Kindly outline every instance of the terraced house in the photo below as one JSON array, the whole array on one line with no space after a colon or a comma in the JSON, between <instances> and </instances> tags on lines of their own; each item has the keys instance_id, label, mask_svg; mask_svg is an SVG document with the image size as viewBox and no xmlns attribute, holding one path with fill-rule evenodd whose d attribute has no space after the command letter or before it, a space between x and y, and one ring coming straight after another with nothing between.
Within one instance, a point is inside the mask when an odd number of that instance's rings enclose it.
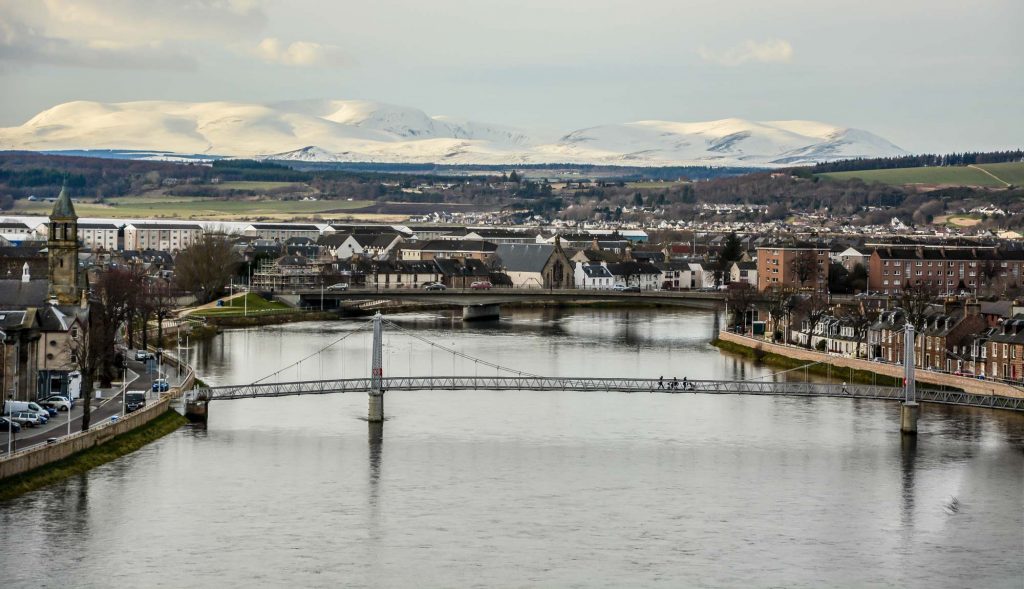
<instances>
[{"instance_id":1,"label":"terraced house","mask_svg":"<svg viewBox=\"0 0 1024 589\"><path fill-rule=\"evenodd\" d=\"M999 287L1003 289L1021 287L1024 267L1024 250L1000 250L993 246L954 247L935 245L920 245L915 247L890 247L878 248L873 251L869 260L868 271L869 290L889 295L896 295L909 286L921 286L942 294L954 294L964 291L975 293Z\"/></svg>"}]
</instances>

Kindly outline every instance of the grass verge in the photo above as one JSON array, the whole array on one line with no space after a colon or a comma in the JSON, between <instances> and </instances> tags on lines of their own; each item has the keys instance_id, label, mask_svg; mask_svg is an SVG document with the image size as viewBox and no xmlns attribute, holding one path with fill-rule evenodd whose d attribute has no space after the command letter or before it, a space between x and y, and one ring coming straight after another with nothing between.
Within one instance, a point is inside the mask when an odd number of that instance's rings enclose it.
<instances>
[{"instance_id":1,"label":"grass verge","mask_svg":"<svg viewBox=\"0 0 1024 589\"><path fill-rule=\"evenodd\" d=\"M102 444L77 453L64 459L0 481L0 503L76 475L84 473L94 468L128 454L176 430L188 421L174 410L168 411L146 424L131 431L119 435Z\"/></svg>"},{"instance_id":2,"label":"grass verge","mask_svg":"<svg viewBox=\"0 0 1024 589\"><path fill-rule=\"evenodd\" d=\"M809 373L819 376L828 377L850 383L873 384L885 386L902 386L899 379L869 371L836 366L831 367L827 364L816 364L807 368ZM711 343L721 350L745 357L759 363L785 369L798 368L809 363L806 361L745 346L732 342L719 339Z\"/></svg>"}]
</instances>

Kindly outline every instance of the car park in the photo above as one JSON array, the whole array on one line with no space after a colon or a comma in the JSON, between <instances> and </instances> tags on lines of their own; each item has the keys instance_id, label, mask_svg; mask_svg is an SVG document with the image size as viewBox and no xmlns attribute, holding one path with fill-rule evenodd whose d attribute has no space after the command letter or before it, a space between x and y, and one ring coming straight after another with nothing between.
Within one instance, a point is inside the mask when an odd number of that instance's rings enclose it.
<instances>
[{"instance_id":1,"label":"car park","mask_svg":"<svg viewBox=\"0 0 1024 589\"><path fill-rule=\"evenodd\" d=\"M443 291L447 288L444 284L440 283L434 283L432 284L428 284L425 288L425 290L432 291Z\"/></svg>"},{"instance_id":2,"label":"car park","mask_svg":"<svg viewBox=\"0 0 1024 589\"><path fill-rule=\"evenodd\" d=\"M347 291L349 287L348 283L337 283L331 285L327 287L327 290L334 291Z\"/></svg>"},{"instance_id":3,"label":"car park","mask_svg":"<svg viewBox=\"0 0 1024 589\"><path fill-rule=\"evenodd\" d=\"M157 392L165 392L169 390L169 382L165 379L155 379L152 384L152 391Z\"/></svg>"},{"instance_id":4,"label":"car park","mask_svg":"<svg viewBox=\"0 0 1024 589\"><path fill-rule=\"evenodd\" d=\"M59 395L54 395L38 401L41 405L54 408L59 411L65 411L70 410L73 406L73 402L67 398Z\"/></svg>"},{"instance_id":5,"label":"car park","mask_svg":"<svg viewBox=\"0 0 1024 589\"><path fill-rule=\"evenodd\" d=\"M488 290L492 288L492 284L488 281L479 281L471 283L470 289L483 290Z\"/></svg>"}]
</instances>

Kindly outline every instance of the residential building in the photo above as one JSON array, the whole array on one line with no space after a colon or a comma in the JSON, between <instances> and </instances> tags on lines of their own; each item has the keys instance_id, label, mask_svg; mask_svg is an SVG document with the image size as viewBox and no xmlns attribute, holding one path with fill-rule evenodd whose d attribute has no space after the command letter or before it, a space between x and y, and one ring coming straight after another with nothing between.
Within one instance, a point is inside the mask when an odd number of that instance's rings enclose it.
<instances>
[{"instance_id":1,"label":"residential building","mask_svg":"<svg viewBox=\"0 0 1024 589\"><path fill-rule=\"evenodd\" d=\"M629 287L635 286L644 291L657 290L661 285L661 270L649 262L630 260L608 264L607 268L614 278L615 284L619 284Z\"/></svg>"},{"instance_id":2,"label":"residential building","mask_svg":"<svg viewBox=\"0 0 1024 589\"><path fill-rule=\"evenodd\" d=\"M185 249L198 241L204 233L203 227L195 223L139 223L128 223L124 228L124 240L123 249L128 250L156 250L175 253Z\"/></svg>"},{"instance_id":3,"label":"residential building","mask_svg":"<svg viewBox=\"0 0 1024 589\"><path fill-rule=\"evenodd\" d=\"M403 243L399 245L398 255L399 259L410 261L427 261L435 259L449 259L447 258L486 260L490 259L498 249L498 245L486 241L461 239L457 240L445 239L437 239L424 242Z\"/></svg>"},{"instance_id":4,"label":"residential building","mask_svg":"<svg viewBox=\"0 0 1024 589\"><path fill-rule=\"evenodd\" d=\"M560 289L575 288L574 268L562 248L560 242L557 238L553 244L503 244L496 246L494 254L498 263L509 277L514 287L521 288L555 288Z\"/></svg>"},{"instance_id":5,"label":"residential building","mask_svg":"<svg viewBox=\"0 0 1024 589\"><path fill-rule=\"evenodd\" d=\"M95 251L102 251L107 252L116 251L123 248L123 227L113 223L78 223L78 234L80 242L86 247Z\"/></svg>"},{"instance_id":6,"label":"residential building","mask_svg":"<svg viewBox=\"0 0 1024 589\"><path fill-rule=\"evenodd\" d=\"M751 285L754 289L758 287L757 272L757 266L756 262L734 262L730 268L729 278L729 282L734 283L743 283Z\"/></svg>"},{"instance_id":7,"label":"residential building","mask_svg":"<svg viewBox=\"0 0 1024 589\"><path fill-rule=\"evenodd\" d=\"M756 270L758 290L764 291L770 288L786 287L801 290L812 290L825 293L828 289L829 259L829 248L812 244L794 244L761 246L757 248L757 266Z\"/></svg>"},{"instance_id":8,"label":"residential building","mask_svg":"<svg viewBox=\"0 0 1024 589\"><path fill-rule=\"evenodd\" d=\"M1006 288L1020 288L1024 282L1024 252L1017 250L1000 251L994 248L953 248L920 245L916 247L879 247L873 251L869 260L868 273L869 290L886 294L898 294L909 286L928 288L939 294L953 294L963 291L975 293L1001 283Z\"/></svg>"},{"instance_id":9,"label":"residential building","mask_svg":"<svg viewBox=\"0 0 1024 589\"><path fill-rule=\"evenodd\" d=\"M606 266L598 263L575 263L574 268L574 279L575 287L579 289L587 289L610 290L614 285L614 277Z\"/></svg>"},{"instance_id":10,"label":"residential building","mask_svg":"<svg viewBox=\"0 0 1024 589\"><path fill-rule=\"evenodd\" d=\"M320 237L322 232L318 226L313 224L279 223L253 223L246 227L243 232L247 235L257 236L264 239L276 240L284 242L293 237L307 237L315 241Z\"/></svg>"}]
</instances>

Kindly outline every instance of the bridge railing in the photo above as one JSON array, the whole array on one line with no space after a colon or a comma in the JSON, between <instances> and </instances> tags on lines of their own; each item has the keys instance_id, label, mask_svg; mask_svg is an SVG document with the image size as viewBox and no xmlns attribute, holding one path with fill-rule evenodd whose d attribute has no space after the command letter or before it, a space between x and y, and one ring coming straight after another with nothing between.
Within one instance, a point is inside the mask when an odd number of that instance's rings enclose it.
<instances>
[{"instance_id":1,"label":"bridge railing","mask_svg":"<svg viewBox=\"0 0 1024 589\"><path fill-rule=\"evenodd\" d=\"M875 385L855 385L836 383L702 380L672 381L656 379L550 377L522 376L511 377L463 376L436 376L432 377L395 377L381 379L381 386L386 390L418 391L423 390L559 390L596 392L601 391L635 393L687 393L869 398L888 400L902 400L905 394L903 388ZM187 398L215 400L371 391L374 387L370 378L344 379L267 383L239 386L201 388L187 392ZM916 394L919 401L998 408L1024 411L1024 399L939 390L919 389Z\"/></svg>"}]
</instances>

